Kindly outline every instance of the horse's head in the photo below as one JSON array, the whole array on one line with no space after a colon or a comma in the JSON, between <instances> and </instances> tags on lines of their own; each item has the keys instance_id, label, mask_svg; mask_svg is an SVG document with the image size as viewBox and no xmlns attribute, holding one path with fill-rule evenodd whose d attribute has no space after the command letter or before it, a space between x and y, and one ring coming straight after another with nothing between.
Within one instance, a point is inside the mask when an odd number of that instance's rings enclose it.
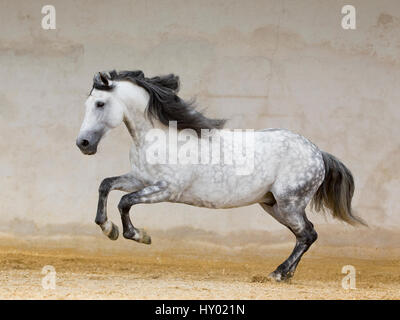
<instances>
[{"instance_id":1,"label":"horse's head","mask_svg":"<svg viewBox=\"0 0 400 320\"><path fill-rule=\"evenodd\" d=\"M173 74L150 78L146 78L141 70L117 72L113 70L108 73L97 73L94 78L93 88L86 102L86 113L76 143L82 152L89 155L96 153L98 144L106 132L125 121L129 131L133 130L144 131L153 125L153 119L168 127L170 121L176 121L178 130L187 129L193 129L199 134L202 129L218 129L223 127L225 120L215 119L210 119L194 109L191 102L186 102L177 96L179 89L179 77Z\"/></svg>"},{"instance_id":2,"label":"horse's head","mask_svg":"<svg viewBox=\"0 0 400 320\"><path fill-rule=\"evenodd\" d=\"M103 136L111 129L120 125L124 119L125 105L115 94L113 89L114 83L108 78L106 74L101 73L97 73L94 78L94 86L85 104L86 108L86 112L76 143L79 148L84 154L91 155L96 153L98 144Z\"/></svg>"}]
</instances>

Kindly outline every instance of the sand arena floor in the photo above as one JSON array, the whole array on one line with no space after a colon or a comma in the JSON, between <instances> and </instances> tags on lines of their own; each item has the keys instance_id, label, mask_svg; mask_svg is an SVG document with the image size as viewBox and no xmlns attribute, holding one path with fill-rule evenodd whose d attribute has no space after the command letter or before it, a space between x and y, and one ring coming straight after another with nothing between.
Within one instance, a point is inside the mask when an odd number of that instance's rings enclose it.
<instances>
[{"instance_id":1,"label":"sand arena floor","mask_svg":"<svg viewBox=\"0 0 400 320\"><path fill-rule=\"evenodd\" d=\"M266 280L265 276L287 257L293 246L293 240L289 234L276 233L268 236L259 234L221 236L192 229L183 228L172 231L152 231L153 244L149 246L138 244L121 238L114 242L101 235L74 236L68 235L41 235L25 237L0 233L0 299L400 299L400 249L394 245L399 239L398 233L388 233L389 244L379 245L372 238L375 229L357 233L345 231L339 238L347 238L336 243L332 240L332 232L326 232L331 238L323 240L324 231L320 232L320 240L305 256L299 266L295 276L289 283L274 283ZM353 265L356 269L356 290L344 290L341 284L344 276L341 272L343 265ZM41 283L44 276L41 272L45 265L52 265L56 271L56 290L44 290ZM343 243L354 243L344 247Z\"/></svg>"}]
</instances>

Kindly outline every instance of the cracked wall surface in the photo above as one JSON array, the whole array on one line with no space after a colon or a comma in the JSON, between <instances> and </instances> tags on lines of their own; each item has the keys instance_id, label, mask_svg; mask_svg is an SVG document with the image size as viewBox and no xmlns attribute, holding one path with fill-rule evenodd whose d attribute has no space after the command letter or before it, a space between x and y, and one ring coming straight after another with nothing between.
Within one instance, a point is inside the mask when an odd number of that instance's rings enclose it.
<instances>
[{"instance_id":1,"label":"cracked wall surface","mask_svg":"<svg viewBox=\"0 0 400 320\"><path fill-rule=\"evenodd\" d=\"M97 204L97 188L103 178L124 173L129 169L128 153L130 138L124 127L116 129L101 144L98 154L92 157L83 156L74 144L84 113L84 104L95 72L112 69L142 69L147 76L173 72L181 76L183 98L196 97L200 109L206 108L207 115L231 119L227 127L258 129L272 127L286 128L304 135L323 149L339 157L353 172L356 184L354 206L359 215L373 226L396 227L400 225L399 205L397 199L400 189L400 110L400 1L351 1L357 11L357 30L344 30L341 26L341 8L346 1L182 1L52 1L57 13L57 30L42 30L41 23L43 1L0 1L0 75L2 79L0 94L0 175L0 219L3 223L3 230L20 222L28 227L50 224L92 224ZM182 205L159 204L148 206L144 205L132 208L132 216L137 225L154 228L167 228L184 225L220 232L242 229L272 229L281 227L257 206L228 210L206 210ZM109 214L115 222L120 220L116 205L122 193L115 192L110 196ZM335 223L311 212L310 219L319 223Z\"/></svg>"}]
</instances>

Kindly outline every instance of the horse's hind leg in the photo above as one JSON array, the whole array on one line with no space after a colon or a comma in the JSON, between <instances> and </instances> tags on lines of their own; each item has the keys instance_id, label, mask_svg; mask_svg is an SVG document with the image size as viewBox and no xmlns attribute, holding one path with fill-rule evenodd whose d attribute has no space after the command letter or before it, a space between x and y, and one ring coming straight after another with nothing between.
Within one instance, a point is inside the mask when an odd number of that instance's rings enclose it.
<instances>
[{"instance_id":1,"label":"horse's hind leg","mask_svg":"<svg viewBox=\"0 0 400 320\"><path fill-rule=\"evenodd\" d=\"M118 190L128 192L132 192L137 190L143 188L143 184L132 176L131 174L126 174L120 176L105 178L100 185L99 190L99 196L97 212L95 221L101 228L104 234L112 240L116 240L119 234L118 227L113 223L107 219L107 200L109 193L113 190Z\"/></svg>"},{"instance_id":2,"label":"horse's hind leg","mask_svg":"<svg viewBox=\"0 0 400 320\"><path fill-rule=\"evenodd\" d=\"M270 203L261 203L261 206L278 221L290 229L296 237L296 244L294 249L290 256L273 272L268 277L274 280L279 281L287 280L292 277L299 262L303 254L308 250L311 245L317 238L317 234L313 227L313 225L307 218L305 212L305 206L303 201L301 205L296 205L296 202L290 201L278 201L274 204Z\"/></svg>"}]
</instances>

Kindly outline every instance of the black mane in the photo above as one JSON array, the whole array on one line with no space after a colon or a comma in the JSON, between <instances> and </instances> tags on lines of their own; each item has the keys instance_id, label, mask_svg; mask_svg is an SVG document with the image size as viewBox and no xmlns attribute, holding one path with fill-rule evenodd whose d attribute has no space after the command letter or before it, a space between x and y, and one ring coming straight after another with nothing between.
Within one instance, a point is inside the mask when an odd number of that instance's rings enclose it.
<instances>
[{"instance_id":1,"label":"black mane","mask_svg":"<svg viewBox=\"0 0 400 320\"><path fill-rule=\"evenodd\" d=\"M173 74L148 78L145 77L142 71L123 71L117 72L114 70L108 73L97 73L94 78L93 88L100 90L112 90L114 87L110 81L127 80L145 89L148 93L150 97L146 112L150 120L155 119L168 126L170 121L177 121L177 130L188 129L194 129L199 135L202 129L221 129L227 120L221 119L211 119L206 117L201 113L195 110L193 106L193 102L186 102L177 95L180 86L179 77Z\"/></svg>"}]
</instances>

